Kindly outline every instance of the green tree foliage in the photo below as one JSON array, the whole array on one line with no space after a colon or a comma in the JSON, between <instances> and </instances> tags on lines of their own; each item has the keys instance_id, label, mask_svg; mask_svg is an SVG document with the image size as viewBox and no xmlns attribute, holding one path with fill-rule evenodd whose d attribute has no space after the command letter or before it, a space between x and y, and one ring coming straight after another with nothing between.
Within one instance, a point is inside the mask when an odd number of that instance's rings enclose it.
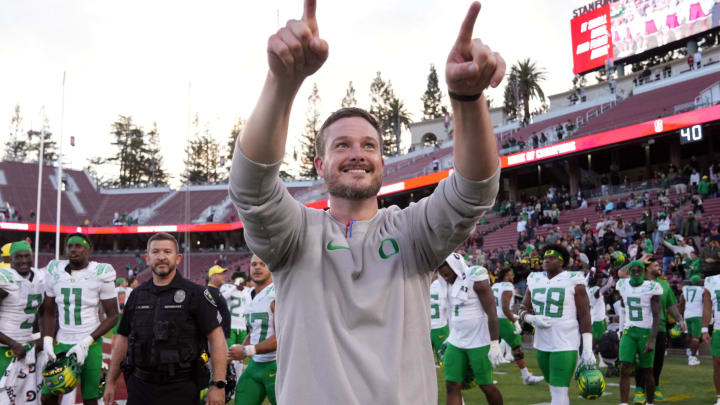
<instances>
[{"instance_id":1,"label":"green tree foliage","mask_svg":"<svg viewBox=\"0 0 720 405\"><path fill-rule=\"evenodd\" d=\"M308 98L306 110L306 122L300 142L301 146L300 165L300 175L305 178L310 179L316 179L318 176L314 163L314 159L317 153L315 146L315 142L322 124L320 120L320 114L319 109L321 100L316 82L314 82L312 91Z\"/></svg>"},{"instance_id":2,"label":"green tree foliage","mask_svg":"<svg viewBox=\"0 0 720 405\"><path fill-rule=\"evenodd\" d=\"M221 179L220 170L220 145L212 135L208 124L207 123L201 131L199 121L199 116L196 114L193 121L194 133L193 137L189 140L185 148L186 157L184 161L185 169L181 176L184 182L192 184L213 182L217 182Z\"/></svg>"},{"instance_id":3,"label":"green tree foliage","mask_svg":"<svg viewBox=\"0 0 720 405\"><path fill-rule=\"evenodd\" d=\"M513 121L518 118L518 104L517 100L518 91L517 72L511 69L511 70L508 76L504 90L503 107L503 112L507 120Z\"/></svg>"},{"instance_id":4,"label":"green tree foliage","mask_svg":"<svg viewBox=\"0 0 720 405\"><path fill-rule=\"evenodd\" d=\"M421 99L423 103L423 119L427 120L439 118L443 117L442 104L442 93L439 86L437 71L432 63L430 66L430 72L427 79L427 87Z\"/></svg>"},{"instance_id":5,"label":"green tree foliage","mask_svg":"<svg viewBox=\"0 0 720 405\"><path fill-rule=\"evenodd\" d=\"M23 128L23 118L20 111L20 106L16 105L13 111L13 116L11 117L10 126L9 137L5 144L5 152L2 160L21 162L25 160L27 155L27 142Z\"/></svg>"},{"instance_id":6,"label":"green tree foliage","mask_svg":"<svg viewBox=\"0 0 720 405\"><path fill-rule=\"evenodd\" d=\"M411 122L411 114L407 112L403 102L396 97L393 97L388 106L388 124L392 129L393 136L395 143L392 153L397 155L400 151L400 146L402 127L408 127Z\"/></svg>"},{"instance_id":7,"label":"green tree foliage","mask_svg":"<svg viewBox=\"0 0 720 405\"><path fill-rule=\"evenodd\" d=\"M42 142L43 160L44 164L48 164L57 161L58 157L57 149L57 145L53 137L53 133L46 129L44 133L44 140L43 137L43 132L35 130L28 130L26 134L26 160L37 162L40 156L41 144Z\"/></svg>"},{"instance_id":8,"label":"green tree foliage","mask_svg":"<svg viewBox=\"0 0 720 405\"><path fill-rule=\"evenodd\" d=\"M88 169L93 176L97 185L103 187L144 187L156 185L163 185L169 183L169 176L163 166L163 159L160 148L159 131L156 123L153 123L152 129L146 133L143 128L135 124L131 116L120 115L116 121L111 124L113 140L110 144L117 149L115 154L108 158L96 157L88 159ZM118 169L117 175L103 176L100 169L109 163L114 164Z\"/></svg>"},{"instance_id":9,"label":"green tree foliage","mask_svg":"<svg viewBox=\"0 0 720 405\"><path fill-rule=\"evenodd\" d=\"M390 81L385 82L381 76L381 72L378 72L370 87L370 107L369 112L377 118L382 132L383 140L383 155L387 156L391 156L398 153L399 136L394 128L398 125L392 111L391 104L396 98ZM404 112L404 115L410 115Z\"/></svg>"},{"instance_id":10,"label":"green tree foliage","mask_svg":"<svg viewBox=\"0 0 720 405\"><path fill-rule=\"evenodd\" d=\"M357 105L357 101L355 97L355 89L352 83L352 81L350 81L347 88L345 97L342 99L341 103L341 107L343 108L350 107L354 107Z\"/></svg>"},{"instance_id":11,"label":"green tree foliage","mask_svg":"<svg viewBox=\"0 0 720 405\"><path fill-rule=\"evenodd\" d=\"M538 66L537 63L528 59L518 61L512 68L516 73L520 99L523 109L523 120L530 123L530 99L536 99L543 102L545 98L544 93L540 85L546 78L547 72Z\"/></svg>"},{"instance_id":12,"label":"green tree foliage","mask_svg":"<svg viewBox=\"0 0 720 405\"><path fill-rule=\"evenodd\" d=\"M232 159L237 138L242 132L246 124L246 120L241 117L238 117L230 133L225 146L225 154L221 158L221 165L225 167L228 172L230 171L231 167Z\"/></svg>"}]
</instances>

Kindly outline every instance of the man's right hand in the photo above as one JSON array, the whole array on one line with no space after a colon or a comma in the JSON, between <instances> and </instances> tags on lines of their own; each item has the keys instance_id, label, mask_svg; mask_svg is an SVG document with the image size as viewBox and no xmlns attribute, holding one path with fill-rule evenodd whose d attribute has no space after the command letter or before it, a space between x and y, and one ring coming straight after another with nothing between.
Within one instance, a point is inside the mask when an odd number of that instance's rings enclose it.
<instances>
[{"instance_id":1,"label":"man's right hand","mask_svg":"<svg viewBox=\"0 0 720 405\"><path fill-rule=\"evenodd\" d=\"M328 43L319 37L318 25L316 18L316 0L305 0L302 20L289 20L284 28L280 29L277 33L269 37L267 50L269 66L272 76L282 83L299 86L305 78L316 72L324 63L328 56Z\"/></svg>"},{"instance_id":2,"label":"man's right hand","mask_svg":"<svg viewBox=\"0 0 720 405\"><path fill-rule=\"evenodd\" d=\"M103 400L106 405L110 405L115 404L114 397L115 399L115 382L113 381L108 381L106 382L105 391L103 396Z\"/></svg>"}]
</instances>

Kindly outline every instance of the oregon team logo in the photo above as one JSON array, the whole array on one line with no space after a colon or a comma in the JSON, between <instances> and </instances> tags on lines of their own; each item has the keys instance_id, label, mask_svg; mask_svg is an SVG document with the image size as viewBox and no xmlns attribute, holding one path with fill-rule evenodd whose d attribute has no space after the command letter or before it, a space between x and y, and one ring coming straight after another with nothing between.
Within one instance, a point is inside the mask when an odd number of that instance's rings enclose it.
<instances>
[{"instance_id":1,"label":"oregon team logo","mask_svg":"<svg viewBox=\"0 0 720 405\"><path fill-rule=\"evenodd\" d=\"M379 249L379 254L381 258L386 259L394 255L399 253L399 246L396 240L392 238L387 238L381 242Z\"/></svg>"}]
</instances>

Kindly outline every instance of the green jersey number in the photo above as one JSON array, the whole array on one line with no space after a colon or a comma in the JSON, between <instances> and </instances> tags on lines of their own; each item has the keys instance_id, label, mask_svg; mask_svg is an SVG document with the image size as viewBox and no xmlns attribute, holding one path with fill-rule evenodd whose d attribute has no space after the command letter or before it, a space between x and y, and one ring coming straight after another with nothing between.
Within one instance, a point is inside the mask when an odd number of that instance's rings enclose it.
<instances>
[{"instance_id":1,"label":"green jersey number","mask_svg":"<svg viewBox=\"0 0 720 405\"><path fill-rule=\"evenodd\" d=\"M72 294L74 297L74 311L73 309L74 317L74 325L81 325L82 323L81 315L82 295L82 288L61 288L61 294L63 295L64 311L64 322L67 326L71 324L70 315L70 299Z\"/></svg>"},{"instance_id":2,"label":"green jersey number","mask_svg":"<svg viewBox=\"0 0 720 405\"><path fill-rule=\"evenodd\" d=\"M42 301L42 294L28 294L28 301L26 306L24 310L24 313L32 316L31 320L26 320L20 325L20 329L28 329L32 328L33 323L35 316Z\"/></svg>"},{"instance_id":3,"label":"green jersey number","mask_svg":"<svg viewBox=\"0 0 720 405\"><path fill-rule=\"evenodd\" d=\"M643 320L643 317L641 303L641 297L628 297L627 300L628 308L628 312L630 321L636 321L638 322Z\"/></svg>"},{"instance_id":4,"label":"green jersey number","mask_svg":"<svg viewBox=\"0 0 720 405\"><path fill-rule=\"evenodd\" d=\"M237 313L234 311L242 306L242 298L240 297L231 297L231 301L230 312L232 317L238 317L243 315L239 313Z\"/></svg>"},{"instance_id":5,"label":"green jersey number","mask_svg":"<svg viewBox=\"0 0 720 405\"><path fill-rule=\"evenodd\" d=\"M688 302L693 303L696 296L697 290L693 288L686 288L685 291L685 300Z\"/></svg>"},{"instance_id":6,"label":"green jersey number","mask_svg":"<svg viewBox=\"0 0 720 405\"><path fill-rule=\"evenodd\" d=\"M439 304L435 303L431 303L431 319L439 319L440 315ZM435 294L431 294L431 299L436 301L439 300L439 295Z\"/></svg>"},{"instance_id":7,"label":"green jersey number","mask_svg":"<svg viewBox=\"0 0 720 405\"><path fill-rule=\"evenodd\" d=\"M266 340L268 330L269 320L269 315L266 311L262 313L258 313L244 314L248 328L252 331L252 323L257 320L261 321L259 341L254 344L256 344Z\"/></svg>"},{"instance_id":8,"label":"green jersey number","mask_svg":"<svg viewBox=\"0 0 720 405\"><path fill-rule=\"evenodd\" d=\"M537 288L532 291L532 301L535 310L535 314L547 316L551 318L561 318L563 314L563 305L565 298L565 288L555 287L550 288ZM545 300L543 301L537 300L535 296L545 293Z\"/></svg>"}]
</instances>

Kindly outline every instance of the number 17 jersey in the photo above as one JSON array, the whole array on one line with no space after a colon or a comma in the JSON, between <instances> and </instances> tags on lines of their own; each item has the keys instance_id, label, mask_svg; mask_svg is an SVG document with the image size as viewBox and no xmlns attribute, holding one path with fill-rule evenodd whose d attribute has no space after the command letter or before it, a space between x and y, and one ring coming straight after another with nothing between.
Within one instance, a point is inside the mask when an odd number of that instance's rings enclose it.
<instances>
[{"instance_id":1,"label":"number 17 jersey","mask_svg":"<svg viewBox=\"0 0 720 405\"><path fill-rule=\"evenodd\" d=\"M250 335L250 345L255 345L269 338L275 334L274 325L274 315L271 306L276 297L274 284L270 284L261 291L255 295L247 305L244 315L246 320L248 331ZM264 363L276 360L276 351L272 352L263 354L257 354L253 356L253 361Z\"/></svg>"},{"instance_id":2,"label":"number 17 jersey","mask_svg":"<svg viewBox=\"0 0 720 405\"><path fill-rule=\"evenodd\" d=\"M534 272L529 275L527 281L527 286L531 299L535 315L543 316L550 321L551 328L535 328L534 347L540 351L552 352L578 350L580 343L580 335L575 302L575 287L579 285L585 286L585 279L582 272L573 272L563 271L551 279L547 277L546 272Z\"/></svg>"}]
</instances>

